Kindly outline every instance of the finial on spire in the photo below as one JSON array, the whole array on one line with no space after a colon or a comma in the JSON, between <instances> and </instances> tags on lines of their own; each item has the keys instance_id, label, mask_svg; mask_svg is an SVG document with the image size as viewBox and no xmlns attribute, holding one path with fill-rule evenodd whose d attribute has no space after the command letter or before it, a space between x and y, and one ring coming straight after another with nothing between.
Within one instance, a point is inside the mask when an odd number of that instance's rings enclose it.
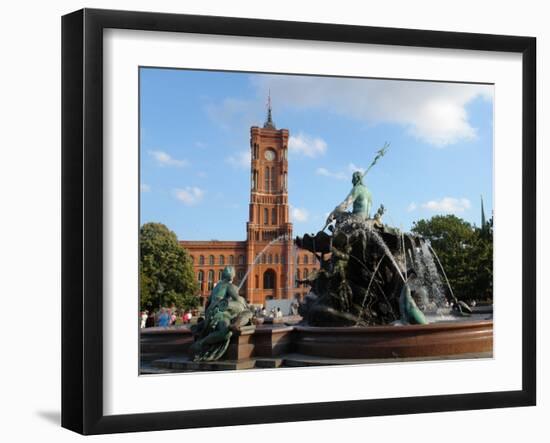
<instances>
[{"instance_id":1,"label":"finial on spire","mask_svg":"<svg viewBox=\"0 0 550 443\"><path fill-rule=\"evenodd\" d=\"M270 89L269 89L267 105L267 119L265 123L264 124L264 128L275 129L277 129L276 128L273 121L272 120L272 111L271 98Z\"/></svg>"}]
</instances>

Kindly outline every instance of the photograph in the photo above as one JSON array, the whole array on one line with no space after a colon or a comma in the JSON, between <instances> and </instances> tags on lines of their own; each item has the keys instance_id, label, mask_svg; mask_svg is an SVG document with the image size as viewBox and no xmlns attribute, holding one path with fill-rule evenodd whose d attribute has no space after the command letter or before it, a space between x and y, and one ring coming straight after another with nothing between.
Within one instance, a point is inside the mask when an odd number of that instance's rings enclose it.
<instances>
[{"instance_id":1,"label":"photograph","mask_svg":"<svg viewBox=\"0 0 550 443\"><path fill-rule=\"evenodd\" d=\"M543 319L550 285L544 274L550 263L550 155L544 155L544 138L549 142L550 88L541 87L550 70L550 28L543 2L444 2L433 0L377 2L220 1L71 0L31 1L4 3L2 91L3 141L0 157L2 200L2 295L16 303L4 316L2 350L3 441L72 443L85 441L146 443L166 439L227 443L244 441L335 443L350 435L390 443L404 438L410 443L509 442L549 433L545 426L550 413L550 384L543 378L550 368L550 323ZM31 326L22 325L22 310L34 317Z\"/></svg>"},{"instance_id":2,"label":"photograph","mask_svg":"<svg viewBox=\"0 0 550 443\"><path fill-rule=\"evenodd\" d=\"M139 313L139 375L157 375L203 371L235 371L417 362L438 360L493 359L493 224L494 150L494 84L413 79L328 76L285 73L186 69L157 66L139 66Z\"/></svg>"}]
</instances>

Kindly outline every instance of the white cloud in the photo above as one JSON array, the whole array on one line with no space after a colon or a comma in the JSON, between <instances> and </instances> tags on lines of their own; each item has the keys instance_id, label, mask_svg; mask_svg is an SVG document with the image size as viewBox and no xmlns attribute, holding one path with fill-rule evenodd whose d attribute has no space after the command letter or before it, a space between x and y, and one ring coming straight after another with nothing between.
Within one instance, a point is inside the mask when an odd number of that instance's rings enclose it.
<instances>
[{"instance_id":1,"label":"white cloud","mask_svg":"<svg viewBox=\"0 0 550 443\"><path fill-rule=\"evenodd\" d=\"M163 166L172 166L181 167L189 165L187 160L182 160L176 159L172 157L167 153L163 151L157 150L152 150L148 152L156 161L158 165Z\"/></svg>"},{"instance_id":2,"label":"white cloud","mask_svg":"<svg viewBox=\"0 0 550 443\"><path fill-rule=\"evenodd\" d=\"M237 153L226 158L227 163L228 163L235 167L242 168L249 168L251 163L251 154L249 150L241 151Z\"/></svg>"},{"instance_id":3,"label":"white cloud","mask_svg":"<svg viewBox=\"0 0 550 443\"><path fill-rule=\"evenodd\" d=\"M174 189L174 194L175 198L187 205L194 205L200 202L204 198L205 191L197 187L187 187L184 189Z\"/></svg>"},{"instance_id":4,"label":"white cloud","mask_svg":"<svg viewBox=\"0 0 550 443\"><path fill-rule=\"evenodd\" d=\"M348 175L342 172L333 172L326 169L326 168L321 167L316 170L316 174L319 175L340 180L344 180L348 178Z\"/></svg>"},{"instance_id":5,"label":"white cloud","mask_svg":"<svg viewBox=\"0 0 550 443\"><path fill-rule=\"evenodd\" d=\"M418 206L417 205L415 202L412 202L408 205L407 210L408 212L412 212L416 210Z\"/></svg>"},{"instance_id":6,"label":"white cloud","mask_svg":"<svg viewBox=\"0 0 550 443\"><path fill-rule=\"evenodd\" d=\"M143 192L150 192L151 190L151 189L150 185L143 183L140 186L140 191Z\"/></svg>"},{"instance_id":7,"label":"white cloud","mask_svg":"<svg viewBox=\"0 0 550 443\"><path fill-rule=\"evenodd\" d=\"M293 222L307 222L309 219L309 212L305 209L291 206L291 218Z\"/></svg>"},{"instance_id":8,"label":"white cloud","mask_svg":"<svg viewBox=\"0 0 550 443\"><path fill-rule=\"evenodd\" d=\"M470 102L478 97L492 100L493 86L469 84L381 80L348 79L324 77L288 76L264 76L252 78L260 96L266 96L269 88L276 101L279 109L285 106L304 109L324 109L330 112L348 116L368 124L389 123L400 124L410 135L435 146L440 147L476 137L477 131L470 123L466 107Z\"/></svg>"},{"instance_id":9,"label":"white cloud","mask_svg":"<svg viewBox=\"0 0 550 443\"><path fill-rule=\"evenodd\" d=\"M445 197L439 200L432 200L422 204L422 208L432 211L432 212L447 213L463 212L471 207L470 201L466 198L459 198Z\"/></svg>"},{"instance_id":10,"label":"white cloud","mask_svg":"<svg viewBox=\"0 0 550 443\"><path fill-rule=\"evenodd\" d=\"M314 158L324 154L327 148L327 143L322 139L318 137L314 137L307 135L303 133L300 133L296 136L290 136L288 146L290 152L294 152L305 156Z\"/></svg>"}]
</instances>

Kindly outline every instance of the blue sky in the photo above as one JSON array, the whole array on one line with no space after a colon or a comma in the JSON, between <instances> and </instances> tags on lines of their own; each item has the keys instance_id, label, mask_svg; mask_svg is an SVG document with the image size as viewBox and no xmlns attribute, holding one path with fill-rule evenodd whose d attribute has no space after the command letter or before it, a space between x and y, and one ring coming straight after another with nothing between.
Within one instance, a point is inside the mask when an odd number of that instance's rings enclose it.
<instances>
[{"instance_id":1,"label":"blue sky","mask_svg":"<svg viewBox=\"0 0 550 443\"><path fill-rule=\"evenodd\" d=\"M487 216L492 212L493 152L493 86L449 83L218 72L149 68L140 68L140 138L141 222L163 222L183 240L244 240L248 210L250 179L249 154L249 128L254 125L261 126L265 120L267 95L271 91L274 121L277 127L289 129L289 197L295 236L321 229L327 213L343 200L351 188L351 172L368 166L384 142L392 143L389 150L364 179L372 194L374 211L382 203L386 208L385 222L408 231L414 221L435 215L452 213L472 223L480 224L480 195L484 201Z\"/></svg>"}]
</instances>

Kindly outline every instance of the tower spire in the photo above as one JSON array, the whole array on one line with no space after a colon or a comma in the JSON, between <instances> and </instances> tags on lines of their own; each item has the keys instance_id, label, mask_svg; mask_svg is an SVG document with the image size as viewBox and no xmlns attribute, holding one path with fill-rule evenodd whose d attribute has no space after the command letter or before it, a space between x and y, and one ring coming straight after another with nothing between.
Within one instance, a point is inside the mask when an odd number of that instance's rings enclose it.
<instances>
[{"instance_id":1,"label":"tower spire","mask_svg":"<svg viewBox=\"0 0 550 443\"><path fill-rule=\"evenodd\" d=\"M264 128L272 129L276 129L274 122L272 120L272 111L271 98L270 89L268 94L267 109L267 118L265 123L264 124Z\"/></svg>"},{"instance_id":2,"label":"tower spire","mask_svg":"<svg viewBox=\"0 0 550 443\"><path fill-rule=\"evenodd\" d=\"M484 230L485 228L486 222L486 218L484 209L483 198L484 197L480 196L481 198L481 229Z\"/></svg>"}]
</instances>

